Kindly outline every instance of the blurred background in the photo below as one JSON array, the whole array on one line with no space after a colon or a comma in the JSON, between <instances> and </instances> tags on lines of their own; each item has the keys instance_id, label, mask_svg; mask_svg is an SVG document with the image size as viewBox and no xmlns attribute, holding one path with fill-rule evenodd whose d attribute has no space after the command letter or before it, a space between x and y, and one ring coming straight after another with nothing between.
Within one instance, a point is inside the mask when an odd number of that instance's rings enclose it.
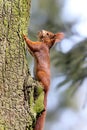
<instances>
[{"instance_id":1,"label":"blurred background","mask_svg":"<svg viewBox=\"0 0 87 130\"><path fill-rule=\"evenodd\" d=\"M43 29L54 32L54 33L59 32L63 32L65 33L65 37L61 42L56 44L51 51L51 84L50 91L48 97L47 114L45 126L44 130L87 130L87 12L86 14L87 6L87 0L32 0L31 14L31 18L28 30L29 37L33 40L37 40L37 32ZM29 53L27 53L28 60L29 62L29 67L31 64L31 72L33 76L33 60Z\"/></svg>"}]
</instances>

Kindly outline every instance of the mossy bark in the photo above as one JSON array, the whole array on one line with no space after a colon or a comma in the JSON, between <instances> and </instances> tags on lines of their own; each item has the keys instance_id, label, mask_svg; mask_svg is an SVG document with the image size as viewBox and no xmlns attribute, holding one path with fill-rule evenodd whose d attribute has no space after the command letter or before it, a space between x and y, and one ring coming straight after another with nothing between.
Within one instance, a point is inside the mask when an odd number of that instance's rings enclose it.
<instances>
[{"instance_id":1,"label":"mossy bark","mask_svg":"<svg viewBox=\"0 0 87 130\"><path fill-rule=\"evenodd\" d=\"M36 118L36 117L43 109L43 91L40 84L37 81L33 80L29 72L26 59L24 47L25 47L22 36L22 33L27 33L27 26L29 21L30 7L31 0L0 0L0 130L32 130L34 126Z\"/></svg>"}]
</instances>

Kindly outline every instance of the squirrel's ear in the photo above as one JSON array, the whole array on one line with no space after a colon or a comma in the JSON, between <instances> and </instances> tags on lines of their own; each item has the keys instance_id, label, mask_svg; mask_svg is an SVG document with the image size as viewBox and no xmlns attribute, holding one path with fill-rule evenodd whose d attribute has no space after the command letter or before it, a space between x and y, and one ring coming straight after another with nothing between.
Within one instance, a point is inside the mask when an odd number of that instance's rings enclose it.
<instances>
[{"instance_id":1,"label":"squirrel's ear","mask_svg":"<svg viewBox=\"0 0 87 130\"><path fill-rule=\"evenodd\" d=\"M64 37L64 33L60 32L62 33L56 33L55 36L55 42L60 42Z\"/></svg>"}]
</instances>

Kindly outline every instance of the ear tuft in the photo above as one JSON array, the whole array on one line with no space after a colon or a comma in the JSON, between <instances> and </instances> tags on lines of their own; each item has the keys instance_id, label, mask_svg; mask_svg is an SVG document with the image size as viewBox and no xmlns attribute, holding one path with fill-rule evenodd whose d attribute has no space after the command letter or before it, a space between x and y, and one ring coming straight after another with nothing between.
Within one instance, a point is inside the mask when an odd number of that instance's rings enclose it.
<instances>
[{"instance_id":1,"label":"ear tuft","mask_svg":"<svg viewBox=\"0 0 87 130\"><path fill-rule=\"evenodd\" d=\"M62 33L56 33L55 36L55 42L60 42L64 37L64 33L60 32Z\"/></svg>"}]
</instances>

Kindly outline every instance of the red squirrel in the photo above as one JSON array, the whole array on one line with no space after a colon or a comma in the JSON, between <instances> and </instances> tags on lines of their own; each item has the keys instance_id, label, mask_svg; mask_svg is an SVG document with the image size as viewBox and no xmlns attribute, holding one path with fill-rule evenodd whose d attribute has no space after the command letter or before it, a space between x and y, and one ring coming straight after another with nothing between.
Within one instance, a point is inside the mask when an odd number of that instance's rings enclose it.
<instances>
[{"instance_id":1,"label":"red squirrel","mask_svg":"<svg viewBox=\"0 0 87 130\"><path fill-rule=\"evenodd\" d=\"M55 44L53 43L59 42L63 39L64 35L63 33L58 33L54 34L54 33L47 31L43 30L39 32L38 33L38 41L34 42L29 39L28 38L26 35L23 35L23 37L28 47L29 51L34 58L35 60L34 70L34 74L36 79L41 82L44 90L44 110L41 114L37 119L36 124L34 128L34 130L43 130L44 126L45 119L46 115L47 97L50 85L50 48Z\"/></svg>"}]
</instances>

